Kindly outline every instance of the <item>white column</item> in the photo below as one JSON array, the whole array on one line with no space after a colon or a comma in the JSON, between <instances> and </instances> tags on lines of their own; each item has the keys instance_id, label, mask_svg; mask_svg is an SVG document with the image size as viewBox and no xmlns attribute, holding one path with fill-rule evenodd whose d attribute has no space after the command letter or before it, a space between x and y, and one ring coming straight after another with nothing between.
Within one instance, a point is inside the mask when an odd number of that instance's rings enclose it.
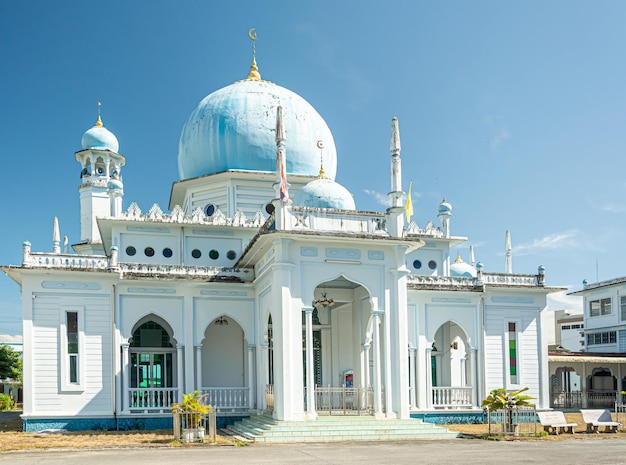
<instances>
[{"instance_id":1,"label":"white column","mask_svg":"<svg viewBox=\"0 0 626 465\"><path fill-rule=\"evenodd\" d=\"M362 387L366 388L370 387L371 383L370 376L370 344L363 344L364 358L364 363L363 372L362 380L363 378L363 383Z\"/></svg>"},{"instance_id":2,"label":"white column","mask_svg":"<svg viewBox=\"0 0 626 465\"><path fill-rule=\"evenodd\" d=\"M177 344L177 372L178 394L178 402L182 402L182 396L184 392L185 388L184 383L184 374L183 365L184 367L183 358L184 360L183 354L184 344Z\"/></svg>"},{"instance_id":3,"label":"white column","mask_svg":"<svg viewBox=\"0 0 626 465\"><path fill-rule=\"evenodd\" d=\"M373 364L374 372L373 374L374 378L373 382L374 392L374 406L375 416L378 418L383 418L384 414L382 409L381 368L380 339L380 312L375 311L372 312L373 324L372 334L373 350Z\"/></svg>"},{"instance_id":4,"label":"white column","mask_svg":"<svg viewBox=\"0 0 626 465\"><path fill-rule=\"evenodd\" d=\"M432 353L432 344L430 342L426 348L425 354L426 382L426 400L425 404L427 409L431 409L433 401L432 400L432 363L431 359Z\"/></svg>"},{"instance_id":5,"label":"white column","mask_svg":"<svg viewBox=\"0 0 626 465\"><path fill-rule=\"evenodd\" d=\"M248 344L248 365L247 369L248 373L247 381L248 393L248 409L251 410L255 407L254 398L254 378L255 380L254 371L254 350L255 346L252 344Z\"/></svg>"},{"instance_id":6,"label":"white column","mask_svg":"<svg viewBox=\"0 0 626 465\"><path fill-rule=\"evenodd\" d=\"M127 413L130 406L129 403L129 382L130 376L129 353L129 343L123 343L122 346L123 355L122 356L123 360L122 364L123 378L122 397L121 395L122 402L121 411Z\"/></svg>"},{"instance_id":7,"label":"white column","mask_svg":"<svg viewBox=\"0 0 626 465\"><path fill-rule=\"evenodd\" d=\"M478 377L477 356L477 349L474 347L470 347L470 374L471 378L470 381L472 388L472 406L479 406L478 397L478 388L477 381Z\"/></svg>"},{"instance_id":8,"label":"white column","mask_svg":"<svg viewBox=\"0 0 626 465\"><path fill-rule=\"evenodd\" d=\"M201 391L203 387L202 376L202 345L195 345L196 353L196 370L195 389Z\"/></svg>"},{"instance_id":9,"label":"white column","mask_svg":"<svg viewBox=\"0 0 626 465\"><path fill-rule=\"evenodd\" d=\"M313 338L312 319L313 307L304 307L305 317L306 332L305 341L306 350L305 354L306 360L306 394L307 406L306 417L309 419L313 419L317 418L315 402L314 369L313 344Z\"/></svg>"},{"instance_id":10,"label":"white column","mask_svg":"<svg viewBox=\"0 0 626 465\"><path fill-rule=\"evenodd\" d=\"M416 386L417 386L415 374L416 374L415 365L415 357L416 347L409 347L409 378L410 400L410 406L411 410L416 409Z\"/></svg>"},{"instance_id":11,"label":"white column","mask_svg":"<svg viewBox=\"0 0 626 465\"><path fill-rule=\"evenodd\" d=\"M258 401L257 404L259 406L258 411L261 412L265 411L267 407L266 396L266 390L269 383L269 342L264 342L260 344L261 350L260 356L261 360L260 373L261 374L257 373L257 377L262 387L258 389L257 396Z\"/></svg>"}]
</instances>

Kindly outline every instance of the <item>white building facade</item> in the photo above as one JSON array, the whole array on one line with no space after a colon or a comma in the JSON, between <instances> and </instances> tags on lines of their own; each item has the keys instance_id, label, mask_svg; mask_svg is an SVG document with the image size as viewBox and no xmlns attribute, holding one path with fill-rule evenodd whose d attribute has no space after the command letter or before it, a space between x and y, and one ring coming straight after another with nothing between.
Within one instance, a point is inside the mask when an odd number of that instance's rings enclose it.
<instances>
[{"instance_id":1,"label":"white building facade","mask_svg":"<svg viewBox=\"0 0 626 465\"><path fill-rule=\"evenodd\" d=\"M201 390L223 419L269 412L277 420L311 420L334 409L333 389L358 389L347 393L360 401L340 406L377 417L405 419L418 412L480 411L480 402L493 388L528 389L539 407L549 406L547 336L540 322L547 294L557 289L547 287L543 266L535 274L513 275L507 253L507 273L487 273L479 263L451 260L451 248L468 240L451 233L452 206L444 200L438 207L437 221L422 228L405 218L398 121L392 120L389 162L381 158L380 169L390 166L391 182L388 210L381 212L358 211L349 192L335 181L337 155L332 134L322 118L301 96L261 78L254 59L248 77L207 96L184 124L179 147L179 181L173 184L168 213L155 204L145 213L134 202L122 209L124 156L120 155L117 139L99 122L84 134L76 160L81 165L80 204L81 237L71 252L61 245L59 227L55 222L52 252L37 252L25 241L21 265L2 268L23 289L24 373L24 419L26 431L55 427L71 429L161 427L172 421L168 407L188 392Z\"/></svg>"}]
</instances>

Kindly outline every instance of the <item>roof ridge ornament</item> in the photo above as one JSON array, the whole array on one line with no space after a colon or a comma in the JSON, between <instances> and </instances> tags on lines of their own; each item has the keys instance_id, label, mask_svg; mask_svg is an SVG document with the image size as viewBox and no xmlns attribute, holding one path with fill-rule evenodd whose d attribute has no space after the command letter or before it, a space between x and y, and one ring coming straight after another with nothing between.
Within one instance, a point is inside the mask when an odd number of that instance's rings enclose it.
<instances>
[{"instance_id":1,"label":"roof ridge ornament","mask_svg":"<svg viewBox=\"0 0 626 465\"><path fill-rule=\"evenodd\" d=\"M260 75L256 61L256 50L255 43L257 39L256 28L251 28L248 32L248 36L252 41L252 62L249 73L246 80L261 80L261 75Z\"/></svg>"},{"instance_id":2,"label":"roof ridge ornament","mask_svg":"<svg viewBox=\"0 0 626 465\"><path fill-rule=\"evenodd\" d=\"M316 144L317 147L320 151L320 170L317 179L331 179L326 176L323 164L323 153L324 145L322 140L318 140Z\"/></svg>"}]
</instances>

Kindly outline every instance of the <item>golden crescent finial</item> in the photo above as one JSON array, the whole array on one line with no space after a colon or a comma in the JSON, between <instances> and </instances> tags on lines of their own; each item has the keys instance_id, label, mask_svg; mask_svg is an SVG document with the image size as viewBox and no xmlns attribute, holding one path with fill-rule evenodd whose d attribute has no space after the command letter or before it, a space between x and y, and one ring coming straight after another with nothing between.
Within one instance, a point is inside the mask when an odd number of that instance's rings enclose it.
<instances>
[{"instance_id":1,"label":"golden crescent finial","mask_svg":"<svg viewBox=\"0 0 626 465\"><path fill-rule=\"evenodd\" d=\"M98 111L98 117L97 121L95 125L97 127L103 127L103 124L101 118L101 102L98 101L97 103Z\"/></svg>"},{"instance_id":2,"label":"golden crescent finial","mask_svg":"<svg viewBox=\"0 0 626 465\"><path fill-rule=\"evenodd\" d=\"M255 33L256 28L252 28L248 31L248 35L251 40L257 40L257 36L256 31Z\"/></svg>"},{"instance_id":3,"label":"golden crescent finial","mask_svg":"<svg viewBox=\"0 0 626 465\"><path fill-rule=\"evenodd\" d=\"M247 77L248 80L261 80L261 76L259 72L258 67L256 63L256 55L255 42L257 39L256 28L252 28L248 31L248 35L252 42L252 52L253 56L252 63L249 73Z\"/></svg>"}]
</instances>

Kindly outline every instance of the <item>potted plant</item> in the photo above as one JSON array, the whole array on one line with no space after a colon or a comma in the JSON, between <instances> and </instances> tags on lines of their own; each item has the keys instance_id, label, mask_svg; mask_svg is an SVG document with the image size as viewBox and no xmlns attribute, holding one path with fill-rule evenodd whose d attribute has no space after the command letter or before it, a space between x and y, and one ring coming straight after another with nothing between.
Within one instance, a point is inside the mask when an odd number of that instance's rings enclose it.
<instances>
[{"instance_id":1,"label":"potted plant","mask_svg":"<svg viewBox=\"0 0 626 465\"><path fill-rule=\"evenodd\" d=\"M483 401L481 405L487 408L491 411L504 410L505 420L503 423L504 432L518 434L518 424L514 422L514 417L513 410L519 407L531 406L533 405L530 401L533 397L521 394L530 388L526 387L512 392L508 392L503 388L494 389L490 393Z\"/></svg>"},{"instance_id":2,"label":"potted plant","mask_svg":"<svg viewBox=\"0 0 626 465\"><path fill-rule=\"evenodd\" d=\"M211 406L204 403L205 396L196 390L191 393L184 394L182 403L175 403L171 405L172 412L181 416L181 424L183 431L183 441L188 442L203 441L205 437L205 430L202 421L203 417L210 412Z\"/></svg>"}]
</instances>

